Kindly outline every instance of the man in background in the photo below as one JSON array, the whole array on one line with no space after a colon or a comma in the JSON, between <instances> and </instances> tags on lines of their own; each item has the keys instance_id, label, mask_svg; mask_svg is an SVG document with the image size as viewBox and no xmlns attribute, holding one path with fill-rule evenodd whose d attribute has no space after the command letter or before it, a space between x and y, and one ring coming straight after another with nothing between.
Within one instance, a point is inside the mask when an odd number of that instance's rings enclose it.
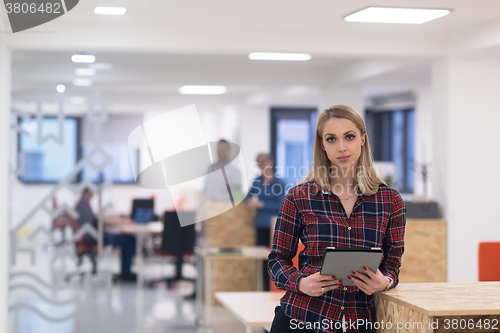
<instances>
[{"instance_id":1,"label":"man in background","mask_svg":"<svg viewBox=\"0 0 500 333\"><path fill-rule=\"evenodd\" d=\"M131 272L132 259L135 254L136 240L135 236L122 234L116 234L104 233L104 245L110 245L121 248L121 272L118 278L123 281L136 281L136 274ZM98 227L98 221L90 205L90 201L94 194L91 189L85 188L82 192L81 198L76 205L75 208L79 215L77 222L79 227L83 226L86 222L94 227L97 233ZM97 239L86 233L77 245L78 251L85 251L86 253L97 252ZM117 226L125 224L135 223L128 218L109 217L103 222L107 225ZM91 259L94 267L93 273L95 273L95 255L91 255ZM79 264L81 264L81 255L79 255Z\"/></svg>"},{"instance_id":2,"label":"man in background","mask_svg":"<svg viewBox=\"0 0 500 333\"><path fill-rule=\"evenodd\" d=\"M259 153L256 159L257 164L261 171L261 175L255 179L245 201L249 208L257 210L257 213L254 222L256 229L256 244L263 246L270 247L271 219L276 217L285 197L285 182L281 179L275 176L274 169L274 162L270 153ZM270 286L270 281L267 268L267 262L264 262L264 290L268 291Z\"/></svg>"}]
</instances>

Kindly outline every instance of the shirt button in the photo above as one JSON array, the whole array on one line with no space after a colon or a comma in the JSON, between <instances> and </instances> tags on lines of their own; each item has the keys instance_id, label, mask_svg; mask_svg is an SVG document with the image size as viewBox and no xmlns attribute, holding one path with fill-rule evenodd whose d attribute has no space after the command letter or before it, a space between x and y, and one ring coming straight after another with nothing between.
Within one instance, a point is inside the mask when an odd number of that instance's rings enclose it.
<instances>
[{"instance_id":1,"label":"shirt button","mask_svg":"<svg viewBox=\"0 0 500 333\"><path fill-rule=\"evenodd\" d=\"M342 289L345 291L347 291L347 288L345 287Z\"/></svg>"},{"instance_id":2,"label":"shirt button","mask_svg":"<svg viewBox=\"0 0 500 333\"><path fill-rule=\"evenodd\" d=\"M344 310L344 308L345 307L341 306L341 310Z\"/></svg>"},{"instance_id":3,"label":"shirt button","mask_svg":"<svg viewBox=\"0 0 500 333\"><path fill-rule=\"evenodd\" d=\"M351 230L353 228L349 227L348 226L348 230Z\"/></svg>"}]
</instances>

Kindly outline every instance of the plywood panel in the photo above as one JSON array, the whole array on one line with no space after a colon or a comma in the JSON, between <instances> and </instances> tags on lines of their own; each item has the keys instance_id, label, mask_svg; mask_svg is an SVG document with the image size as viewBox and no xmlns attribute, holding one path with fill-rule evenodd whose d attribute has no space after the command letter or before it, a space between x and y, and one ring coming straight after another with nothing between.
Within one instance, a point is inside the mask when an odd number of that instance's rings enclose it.
<instances>
[{"instance_id":1,"label":"plywood panel","mask_svg":"<svg viewBox=\"0 0 500 333\"><path fill-rule=\"evenodd\" d=\"M414 333L418 332L425 333L433 332L429 324L430 321L428 316L422 313L402 305L390 301L381 297L380 298L380 293L375 294L376 318L374 327L378 333Z\"/></svg>"},{"instance_id":2,"label":"plywood panel","mask_svg":"<svg viewBox=\"0 0 500 333\"><path fill-rule=\"evenodd\" d=\"M219 202L210 202L208 205L208 210L227 211L219 215L204 221L204 234L209 247L229 247L250 246L255 245L255 230L253 222L255 215L255 211L249 210L244 204L240 204L231 209L231 203ZM251 291L256 290L256 266L254 260L249 260L227 259L225 260L213 260L211 269L212 273L212 302L215 302L214 293L218 291Z\"/></svg>"},{"instance_id":3,"label":"plywood panel","mask_svg":"<svg viewBox=\"0 0 500 333\"><path fill-rule=\"evenodd\" d=\"M451 283L404 283L389 291L378 293L377 297L382 298L394 303L401 305L430 316L489 315L500 315L500 282L455 282Z\"/></svg>"},{"instance_id":4,"label":"plywood panel","mask_svg":"<svg viewBox=\"0 0 500 333\"><path fill-rule=\"evenodd\" d=\"M408 283L411 282L447 282L447 228L446 221L441 219L407 219L405 235L405 251L402 259L402 263L400 275L400 282Z\"/></svg>"}]
</instances>

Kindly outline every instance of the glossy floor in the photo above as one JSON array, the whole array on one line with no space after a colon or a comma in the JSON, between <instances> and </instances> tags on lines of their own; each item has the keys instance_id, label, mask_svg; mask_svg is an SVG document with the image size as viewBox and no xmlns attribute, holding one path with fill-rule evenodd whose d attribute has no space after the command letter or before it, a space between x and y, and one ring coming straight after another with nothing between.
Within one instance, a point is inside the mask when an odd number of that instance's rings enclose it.
<instances>
[{"instance_id":1,"label":"glossy floor","mask_svg":"<svg viewBox=\"0 0 500 333\"><path fill-rule=\"evenodd\" d=\"M137 283L127 282L110 282L110 273L118 271L118 255L114 252L107 252L99 263L100 273L96 276L81 277L75 274L68 280L68 272L74 272L76 268L72 260L53 261L54 256L40 254L37 258L36 265L22 267L23 260L11 271L9 300L11 305L9 324L11 333L36 333L40 332L59 333L154 333L160 332L177 333L204 332L197 325L196 302L185 297L193 292L194 285L190 282L181 282L169 289L163 282L151 287L138 288ZM245 328L235 317L222 307L216 305L212 311L212 332L221 333L245 333ZM174 267L172 263L156 263L148 263L144 269L146 279L150 280L173 275ZM196 273L193 265L185 264L184 269L185 275L194 277ZM88 271L90 267L88 262L84 262L81 271Z\"/></svg>"}]
</instances>

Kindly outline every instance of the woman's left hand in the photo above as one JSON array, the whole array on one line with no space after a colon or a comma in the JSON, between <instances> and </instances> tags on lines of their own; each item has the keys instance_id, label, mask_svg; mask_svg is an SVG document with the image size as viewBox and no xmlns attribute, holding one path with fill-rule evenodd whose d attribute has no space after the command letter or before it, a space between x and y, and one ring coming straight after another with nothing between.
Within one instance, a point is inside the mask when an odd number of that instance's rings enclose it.
<instances>
[{"instance_id":1,"label":"woman's left hand","mask_svg":"<svg viewBox=\"0 0 500 333\"><path fill-rule=\"evenodd\" d=\"M368 295L371 295L376 292L384 290L391 280L382 274L378 268L376 273L370 269L364 266L364 271L368 276L355 271L354 270L352 275L360 279L352 278L351 276L347 277L361 290Z\"/></svg>"}]
</instances>

